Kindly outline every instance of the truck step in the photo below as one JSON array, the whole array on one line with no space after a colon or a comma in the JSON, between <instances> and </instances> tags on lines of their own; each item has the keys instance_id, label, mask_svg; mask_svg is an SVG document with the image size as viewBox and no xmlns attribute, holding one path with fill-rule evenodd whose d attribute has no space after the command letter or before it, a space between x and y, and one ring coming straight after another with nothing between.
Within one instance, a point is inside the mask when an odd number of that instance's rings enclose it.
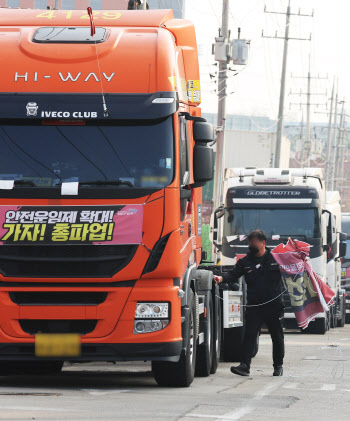
<instances>
[{"instance_id":1,"label":"truck step","mask_svg":"<svg viewBox=\"0 0 350 421\"><path fill-rule=\"evenodd\" d=\"M204 313L205 303L204 305L205 301L205 295L198 295L199 307L198 306L199 310L199 315Z\"/></svg>"}]
</instances>

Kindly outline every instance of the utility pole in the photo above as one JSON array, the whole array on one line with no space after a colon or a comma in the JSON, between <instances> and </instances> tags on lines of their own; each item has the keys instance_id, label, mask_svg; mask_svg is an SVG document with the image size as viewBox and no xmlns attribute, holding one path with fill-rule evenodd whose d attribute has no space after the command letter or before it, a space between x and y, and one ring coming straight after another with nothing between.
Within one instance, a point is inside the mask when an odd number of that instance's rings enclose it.
<instances>
[{"instance_id":1,"label":"utility pole","mask_svg":"<svg viewBox=\"0 0 350 421\"><path fill-rule=\"evenodd\" d=\"M333 189L331 190L334 190L339 183L341 175L341 162L344 158L342 148L343 150L343 141L345 129L344 125L345 117L345 100L341 101L342 107L342 108L339 127L338 132L338 139L337 146L335 150L334 158L335 164L334 169L335 167L334 174Z\"/></svg>"},{"instance_id":2,"label":"utility pole","mask_svg":"<svg viewBox=\"0 0 350 421\"><path fill-rule=\"evenodd\" d=\"M264 13L275 14L279 14L286 15L286 20L285 33L284 37L277 36L277 31L275 37L269 36L265 36L263 32L261 37L267 38L284 39L284 47L283 54L282 69L280 91L279 108L277 126L276 146L275 153L275 166L277 169L280 165L281 145L282 144L283 128L284 106L285 96L286 78L287 66L288 50L288 46L289 40L294 40L311 41L311 33L309 39L299 38L293 38L289 37L289 33L290 21L291 16L308 17L313 17L314 13L310 14L300 14L300 9L298 14L291 13L291 0L289 0L287 10L286 12L281 12L267 11L265 6Z\"/></svg>"},{"instance_id":3,"label":"utility pole","mask_svg":"<svg viewBox=\"0 0 350 421\"><path fill-rule=\"evenodd\" d=\"M311 92L311 79L328 79L328 77L321 77L320 75L312 76L311 71L311 56L309 56L309 68L307 77L302 77L304 76L299 77L291 75L292 78L307 79L307 92L303 93L302 91L298 92L290 92L290 95L306 95L306 104L300 103L300 109L302 105L306 105L307 109L306 130L306 138L304 142L304 148L307 154L307 159L306 166L310 166L310 161L312 145L311 136L311 106L315 106L317 107L325 104L315 103L311 103L311 97L317 95L327 95L327 92L321 93L315 93Z\"/></svg>"},{"instance_id":4,"label":"utility pole","mask_svg":"<svg viewBox=\"0 0 350 421\"><path fill-rule=\"evenodd\" d=\"M301 130L300 133L300 143L302 146L300 160L302 163L304 160L304 113L302 112Z\"/></svg>"},{"instance_id":5,"label":"utility pole","mask_svg":"<svg viewBox=\"0 0 350 421\"><path fill-rule=\"evenodd\" d=\"M331 150L332 120L333 107L335 90L335 79L334 77L333 83L332 94L331 98L330 111L329 117L328 132L327 142L326 161L326 183L329 190L330 184L330 172L331 166L330 162L331 154Z\"/></svg>"},{"instance_id":6,"label":"utility pole","mask_svg":"<svg viewBox=\"0 0 350 421\"><path fill-rule=\"evenodd\" d=\"M223 166L224 155L223 157L224 147L225 130L226 120L226 107L227 85L227 68L229 57L227 56L226 49L227 43L229 39L229 31L228 27L229 21L229 0L223 0L222 15L222 23L218 38L224 47L225 49L224 55L226 60L219 60L218 81L218 113L217 126L216 149L216 157L214 191L214 209L218 208L223 203L222 194ZM220 243L219 239L218 237L218 242Z\"/></svg>"},{"instance_id":7,"label":"utility pole","mask_svg":"<svg viewBox=\"0 0 350 421\"><path fill-rule=\"evenodd\" d=\"M347 154L346 153L346 138L345 140L346 132L346 119L344 114L342 131L341 136L341 142L338 148L339 151L338 156L338 163L339 177L337 189L339 190L341 197L343 196L343 192L345 184L344 170L344 166Z\"/></svg>"},{"instance_id":8,"label":"utility pole","mask_svg":"<svg viewBox=\"0 0 350 421\"><path fill-rule=\"evenodd\" d=\"M344 119L343 141L342 153L341 172L341 186L340 191L342 199L343 197L345 188L346 190L347 188L347 183L348 179L345 176L345 162L348 162L348 156L349 152L348 148L349 144L348 141L348 130L346 129L347 123L346 124L346 119Z\"/></svg>"},{"instance_id":9,"label":"utility pole","mask_svg":"<svg viewBox=\"0 0 350 421\"><path fill-rule=\"evenodd\" d=\"M312 146L311 141L311 129L310 124L311 104L311 57L309 54L309 65L308 78L307 99L307 113L306 134L306 141L309 148L309 151L307 161L307 167L311 166L310 165L310 158Z\"/></svg>"},{"instance_id":10,"label":"utility pole","mask_svg":"<svg viewBox=\"0 0 350 421\"><path fill-rule=\"evenodd\" d=\"M338 87L337 85L337 90L335 102L334 122L333 125L334 127L332 141L332 148L330 172L330 190L334 190L334 186L335 168L336 145L336 134L337 130L338 114Z\"/></svg>"}]
</instances>

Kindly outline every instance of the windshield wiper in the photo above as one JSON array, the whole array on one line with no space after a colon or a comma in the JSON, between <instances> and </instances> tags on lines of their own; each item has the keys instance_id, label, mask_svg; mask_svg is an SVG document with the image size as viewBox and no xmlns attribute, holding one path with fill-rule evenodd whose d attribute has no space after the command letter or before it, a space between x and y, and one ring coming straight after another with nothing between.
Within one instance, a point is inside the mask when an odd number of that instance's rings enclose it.
<instances>
[{"instance_id":1,"label":"windshield wiper","mask_svg":"<svg viewBox=\"0 0 350 421\"><path fill-rule=\"evenodd\" d=\"M116 186L121 185L125 185L131 187L131 188L135 186L129 181L125 180L115 180L111 181L105 180L106 181L101 180L97 180L95 181L87 181L79 182L79 184L80 186L85 185L114 185Z\"/></svg>"}]
</instances>

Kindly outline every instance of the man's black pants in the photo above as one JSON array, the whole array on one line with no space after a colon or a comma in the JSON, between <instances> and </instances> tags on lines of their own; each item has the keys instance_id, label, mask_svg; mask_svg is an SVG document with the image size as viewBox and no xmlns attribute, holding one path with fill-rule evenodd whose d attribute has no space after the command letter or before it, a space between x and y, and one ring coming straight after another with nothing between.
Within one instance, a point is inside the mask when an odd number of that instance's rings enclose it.
<instances>
[{"instance_id":1,"label":"man's black pants","mask_svg":"<svg viewBox=\"0 0 350 421\"><path fill-rule=\"evenodd\" d=\"M250 367L252 357L254 353L256 345L256 339L264 322L265 323L269 331L273 344L273 363L274 367L283 365L283 360L285 351L284 346L283 320L284 312L284 307L281 302L277 301L257 307L247 307L245 314L245 321L246 323L243 344L243 354L242 363L243 363Z\"/></svg>"}]
</instances>

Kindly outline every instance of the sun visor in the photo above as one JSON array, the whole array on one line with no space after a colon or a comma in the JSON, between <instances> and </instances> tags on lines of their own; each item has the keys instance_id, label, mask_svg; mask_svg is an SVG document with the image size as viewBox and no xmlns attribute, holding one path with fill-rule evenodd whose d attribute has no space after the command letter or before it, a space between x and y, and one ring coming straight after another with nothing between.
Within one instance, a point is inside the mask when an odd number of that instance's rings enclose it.
<instances>
[{"instance_id":1,"label":"sun visor","mask_svg":"<svg viewBox=\"0 0 350 421\"><path fill-rule=\"evenodd\" d=\"M152 119L163 118L173 114L178 110L178 100L176 92L157 92L153 94L106 94L104 95L108 113L108 117L104 112L102 94L60 94L26 93L22 94L4 93L0 93L0 119L65 119L69 120L120 119Z\"/></svg>"}]
</instances>

